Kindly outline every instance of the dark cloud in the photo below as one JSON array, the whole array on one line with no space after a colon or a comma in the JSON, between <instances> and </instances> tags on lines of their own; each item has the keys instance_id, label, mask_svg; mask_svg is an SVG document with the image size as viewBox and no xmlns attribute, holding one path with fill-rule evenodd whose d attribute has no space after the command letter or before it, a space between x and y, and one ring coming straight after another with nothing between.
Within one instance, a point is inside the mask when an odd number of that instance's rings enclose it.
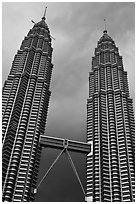
<instances>
[{"instance_id":1,"label":"dark cloud","mask_svg":"<svg viewBox=\"0 0 137 204\"><path fill-rule=\"evenodd\" d=\"M88 74L91 68L91 61L97 42L103 33L104 25L103 19L107 18L107 27L109 35L113 38L116 44L119 48L120 53L123 57L123 61L125 69L128 73L131 98L135 98L135 67L134 56L135 50L134 46L135 42L135 3L125 2L103 2L71 3L52 3L46 3L48 7L47 14L47 23L50 29L52 35L56 40L52 42L53 44L53 62L54 66L51 84L51 89L52 93L50 101L48 118L47 121L46 134L64 138L69 138L82 141L86 141L86 101L88 97ZM40 20L43 14L45 3L16 3L3 3L3 33L2 39L3 43L3 47L2 51L3 55L3 81L5 80L9 72L13 58L24 37L32 26L31 19L37 22ZM67 165L64 157L62 162L55 169L55 174L54 179L50 178L41 187L37 196L37 201L84 201L81 193L81 189L77 186L77 182L73 177L74 175L67 171L68 166L62 166ZM48 151L43 154L44 161L42 158L40 176L43 169L43 165L47 165L52 158L53 151L46 150ZM75 162L79 161L77 168L82 172L81 176L84 183L84 170L85 160L75 156ZM65 172L61 170L65 168Z\"/></svg>"}]
</instances>

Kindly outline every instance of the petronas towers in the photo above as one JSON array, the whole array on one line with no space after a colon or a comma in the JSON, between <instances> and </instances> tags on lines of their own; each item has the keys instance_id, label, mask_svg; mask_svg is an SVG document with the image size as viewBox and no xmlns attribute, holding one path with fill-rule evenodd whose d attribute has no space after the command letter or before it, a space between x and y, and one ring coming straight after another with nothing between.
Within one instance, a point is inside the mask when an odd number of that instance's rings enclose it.
<instances>
[{"instance_id":1,"label":"petronas towers","mask_svg":"<svg viewBox=\"0 0 137 204\"><path fill-rule=\"evenodd\" d=\"M95 48L95 55L92 59L92 69L89 75L89 97L87 103L87 141L92 143L93 151L93 155L87 157L87 197L89 201L98 202L133 202L135 198L135 133L133 109L132 104L132 100L129 95L129 90L128 86L127 73L124 69L121 56L120 56L117 48L112 38L108 35L106 30L105 30L102 37L98 40L97 48Z\"/></svg>"},{"instance_id":2,"label":"petronas towers","mask_svg":"<svg viewBox=\"0 0 137 204\"><path fill-rule=\"evenodd\" d=\"M127 73L124 69L121 57L113 39L108 34L105 29L103 35L99 40L95 51L95 55L92 59L92 68L89 74L89 97L87 101L87 143L91 143L92 152L87 157L87 170L86 201L101 202L131 202L135 201L135 135L134 118L132 102L129 93ZM53 66L52 61L52 51L50 31L45 21L45 13L41 21L34 24L33 28L28 32L14 58L10 72L4 84L2 94L2 138L3 142L2 157L2 167L3 201L11 202L15 201L24 202L30 202L34 200L34 190L36 187L41 154L41 148L39 143L40 135L44 135L50 96L50 83Z\"/></svg>"},{"instance_id":3,"label":"petronas towers","mask_svg":"<svg viewBox=\"0 0 137 204\"><path fill-rule=\"evenodd\" d=\"M38 171L40 159L41 149L39 145L40 134L44 134L46 122L49 100L51 93L49 89L50 82L53 65L51 62L52 52L50 32L44 18L44 16L41 21L35 24L23 41L20 48L14 58L10 73L3 87L2 106L3 117L2 120L2 131L3 141L2 162L3 200L8 202L15 201L33 201L34 197L33 189L36 187Z\"/></svg>"}]
</instances>

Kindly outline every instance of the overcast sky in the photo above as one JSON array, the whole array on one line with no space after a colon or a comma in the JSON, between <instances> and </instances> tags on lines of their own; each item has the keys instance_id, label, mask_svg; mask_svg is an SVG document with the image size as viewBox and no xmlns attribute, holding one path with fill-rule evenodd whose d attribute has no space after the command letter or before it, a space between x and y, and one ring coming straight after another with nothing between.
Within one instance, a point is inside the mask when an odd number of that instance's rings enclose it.
<instances>
[{"instance_id":1,"label":"overcast sky","mask_svg":"<svg viewBox=\"0 0 137 204\"><path fill-rule=\"evenodd\" d=\"M4 2L2 9L2 60L3 67L2 72L2 82L6 79L9 73L14 56L19 48L22 41L32 26L31 19L36 22L40 21L44 11L44 7L48 5L47 16L47 21L51 34L56 40L52 43L53 51L53 57L52 61L54 66L51 83L51 95L47 122L46 133L48 135L77 140L82 141L86 141L86 107L88 95L88 74L91 69L91 59L94 54L94 50L100 37L103 35L104 25L103 19L106 19L108 34L112 37L119 49L120 54L123 58L124 69L128 72L130 95L134 101L135 95L135 25L135 7L134 3L123 2L111 3L107 2L103 3L92 2L84 3L31 3L8 3ZM52 180L50 176L40 189L36 197L36 201L82 201L84 198L81 190L68 164L63 157L62 162L58 164L53 172L55 180ZM45 170L55 157L58 152L44 150L41 164L40 177L44 172ZM82 181L84 184L85 160L85 155L78 156L74 153L73 157L77 167L82 177ZM58 169L62 167L62 171Z\"/></svg>"}]
</instances>

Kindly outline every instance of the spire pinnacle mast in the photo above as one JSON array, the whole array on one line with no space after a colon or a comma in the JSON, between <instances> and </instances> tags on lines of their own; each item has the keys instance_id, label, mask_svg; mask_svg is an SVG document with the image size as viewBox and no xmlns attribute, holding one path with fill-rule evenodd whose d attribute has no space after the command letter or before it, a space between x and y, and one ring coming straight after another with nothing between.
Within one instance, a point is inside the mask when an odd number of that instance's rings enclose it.
<instances>
[{"instance_id":1,"label":"spire pinnacle mast","mask_svg":"<svg viewBox=\"0 0 137 204\"><path fill-rule=\"evenodd\" d=\"M44 16L43 14L42 20L45 20L46 19L45 15L46 16L47 7L46 5L44 12Z\"/></svg>"},{"instance_id":2,"label":"spire pinnacle mast","mask_svg":"<svg viewBox=\"0 0 137 204\"><path fill-rule=\"evenodd\" d=\"M106 19L104 19L104 23L105 31L104 29L103 33L107 33L106 24Z\"/></svg>"}]
</instances>

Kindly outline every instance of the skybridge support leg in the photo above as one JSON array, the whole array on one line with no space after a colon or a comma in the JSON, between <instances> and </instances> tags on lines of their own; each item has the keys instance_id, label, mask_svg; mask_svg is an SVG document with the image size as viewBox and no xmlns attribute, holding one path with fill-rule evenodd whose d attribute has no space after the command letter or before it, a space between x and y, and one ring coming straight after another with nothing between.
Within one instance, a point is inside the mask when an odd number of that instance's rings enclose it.
<instances>
[{"instance_id":1,"label":"skybridge support leg","mask_svg":"<svg viewBox=\"0 0 137 204\"><path fill-rule=\"evenodd\" d=\"M37 189L34 189L34 193L37 193L37 190L40 185L45 178L48 174L57 161L61 155L65 152L67 153L67 156L75 174L79 182L83 192L85 197L86 196L86 194L83 187L77 172L73 162L70 155L68 151L78 152L79 153L88 154L90 156L92 154L92 150L91 145L90 143L86 143L77 141L70 140L59 138L48 136L41 135L39 143L40 142L40 147L46 147L51 148L58 149L62 150L49 169L44 176L40 182L37 187ZM91 196L89 197L90 196L86 197L85 198L85 201L91 202L92 200Z\"/></svg>"}]
</instances>

